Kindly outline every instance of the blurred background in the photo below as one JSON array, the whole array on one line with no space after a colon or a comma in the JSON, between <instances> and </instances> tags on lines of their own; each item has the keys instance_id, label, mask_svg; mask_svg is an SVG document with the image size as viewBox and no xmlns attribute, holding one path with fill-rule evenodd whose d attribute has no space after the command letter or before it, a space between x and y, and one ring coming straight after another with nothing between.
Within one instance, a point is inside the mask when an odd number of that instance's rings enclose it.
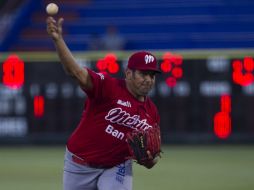
<instances>
[{"instance_id":1,"label":"blurred background","mask_svg":"<svg viewBox=\"0 0 254 190\"><path fill-rule=\"evenodd\" d=\"M158 76L155 88L150 95L158 107L161 117L162 140L165 152L160 164L152 173L136 167L137 181L133 181L135 189L142 189L142 180L151 183L146 190L158 188L160 184L162 189L249 189L254 189L254 151L253 147L254 139L254 32L254 0L132 0L125 1L111 0L63 0L59 1L37 0L0 0L0 170L0 189L31 189L35 186L39 189L60 189L64 147L68 137L78 124L86 97L75 82L65 74L56 55L54 46L46 31L46 5L52 1L59 6L59 12L54 18L64 17L63 27L65 40L80 65L88 67L98 72L106 72L116 77L122 77L129 55L138 50L149 50L157 56L162 73ZM23 175L22 170L28 175ZM32 169L26 170L33 165Z\"/></svg>"}]
</instances>

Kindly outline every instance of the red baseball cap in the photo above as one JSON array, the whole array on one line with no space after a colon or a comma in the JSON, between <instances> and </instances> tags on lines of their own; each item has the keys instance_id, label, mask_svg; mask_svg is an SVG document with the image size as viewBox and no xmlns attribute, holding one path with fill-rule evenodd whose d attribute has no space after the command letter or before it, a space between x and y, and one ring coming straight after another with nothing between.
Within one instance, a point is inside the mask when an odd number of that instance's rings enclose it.
<instances>
[{"instance_id":1,"label":"red baseball cap","mask_svg":"<svg viewBox=\"0 0 254 190\"><path fill-rule=\"evenodd\" d=\"M149 52L143 51L139 51L141 52L137 52L131 55L128 61L128 68L130 69L141 70L154 71L160 73L162 72L157 68L157 62L156 57Z\"/></svg>"}]
</instances>

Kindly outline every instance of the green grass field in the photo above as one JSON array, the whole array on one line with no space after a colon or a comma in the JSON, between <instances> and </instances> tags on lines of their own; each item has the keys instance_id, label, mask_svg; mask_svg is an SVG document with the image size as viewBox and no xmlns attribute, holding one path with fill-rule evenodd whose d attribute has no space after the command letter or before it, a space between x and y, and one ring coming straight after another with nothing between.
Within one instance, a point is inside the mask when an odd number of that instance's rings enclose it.
<instances>
[{"instance_id":1,"label":"green grass field","mask_svg":"<svg viewBox=\"0 0 254 190\"><path fill-rule=\"evenodd\" d=\"M134 190L254 190L254 146L218 146L169 146L163 148L164 153L161 160L153 169L149 170L135 164L134 167ZM64 147L0 147L0 190L54 190L61 189Z\"/></svg>"}]
</instances>

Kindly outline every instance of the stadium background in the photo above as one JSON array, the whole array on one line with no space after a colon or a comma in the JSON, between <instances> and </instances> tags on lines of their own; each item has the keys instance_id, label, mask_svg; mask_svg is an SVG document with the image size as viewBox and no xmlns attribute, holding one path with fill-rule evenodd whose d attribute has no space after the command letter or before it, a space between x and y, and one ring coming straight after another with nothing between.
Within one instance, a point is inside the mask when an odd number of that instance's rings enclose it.
<instances>
[{"instance_id":1,"label":"stadium background","mask_svg":"<svg viewBox=\"0 0 254 190\"><path fill-rule=\"evenodd\" d=\"M146 190L158 188L169 189L253 189L254 149L253 150L254 134L253 100L254 92L253 76L254 72L254 25L253 2L249 0L238 1L234 0L160 0L155 2L151 0L131 0L124 2L113 0L34 1L30 0L18 1L0 1L0 34L0 146L0 189L38 189L60 189L64 147L69 134L73 131L80 117L85 97L74 82L64 74L54 51L54 47L47 35L45 27L45 7L48 2L56 2L60 8L59 16L65 17L64 30L67 43L80 64L101 72L107 72L117 77L122 76L128 57L133 51L145 49L151 50L158 58L163 74L158 77L155 89L150 95L158 106L162 121L161 124L164 153L159 166L149 172L135 165L134 189L143 189L143 183L148 182ZM115 25L127 42L125 49L120 51L90 51L87 46L92 34L102 35L108 25Z\"/></svg>"}]
</instances>

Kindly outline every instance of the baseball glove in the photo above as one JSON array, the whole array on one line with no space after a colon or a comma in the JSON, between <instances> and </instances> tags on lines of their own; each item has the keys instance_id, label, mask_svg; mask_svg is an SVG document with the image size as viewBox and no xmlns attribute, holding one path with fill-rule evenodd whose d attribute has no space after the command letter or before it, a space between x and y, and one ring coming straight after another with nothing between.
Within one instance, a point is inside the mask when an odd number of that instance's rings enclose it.
<instances>
[{"instance_id":1,"label":"baseball glove","mask_svg":"<svg viewBox=\"0 0 254 190\"><path fill-rule=\"evenodd\" d=\"M150 151L152 158L153 159L160 155L161 151L161 144L160 129L156 127L145 131L136 131L136 130L132 132L127 134L127 143L131 154L131 158L137 161L138 164L144 165L148 162L152 160L151 159L147 153L147 151Z\"/></svg>"}]
</instances>

